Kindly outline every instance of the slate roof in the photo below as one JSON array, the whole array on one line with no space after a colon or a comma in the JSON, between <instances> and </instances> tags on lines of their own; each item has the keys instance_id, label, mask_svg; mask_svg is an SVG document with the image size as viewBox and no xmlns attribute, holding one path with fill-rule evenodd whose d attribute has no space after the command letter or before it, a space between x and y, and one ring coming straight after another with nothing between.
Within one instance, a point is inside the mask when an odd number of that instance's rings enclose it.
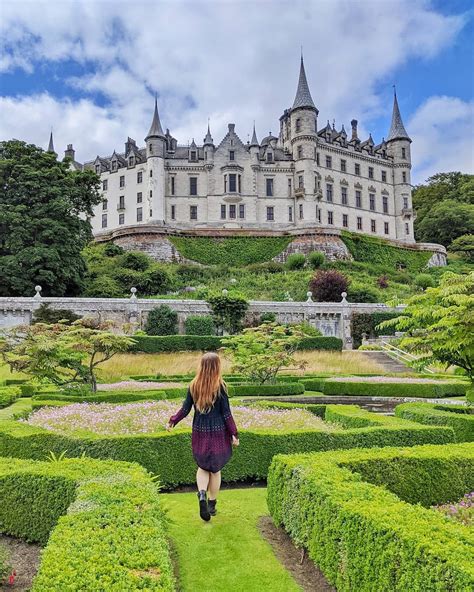
<instances>
[{"instance_id":1,"label":"slate roof","mask_svg":"<svg viewBox=\"0 0 474 592\"><path fill-rule=\"evenodd\" d=\"M153 118L151 126L149 131L146 137L159 136L164 136L159 116L157 103L157 99L155 96L155 105Z\"/></svg>"},{"instance_id":2,"label":"slate roof","mask_svg":"<svg viewBox=\"0 0 474 592\"><path fill-rule=\"evenodd\" d=\"M301 56L300 72L299 76L299 80L297 90L292 109L303 108L309 108L317 110L312 99L307 80L304 66L303 57Z\"/></svg>"},{"instance_id":3,"label":"slate roof","mask_svg":"<svg viewBox=\"0 0 474 592\"><path fill-rule=\"evenodd\" d=\"M387 141L402 139L411 140L403 124L400 112L396 93L394 93L394 101L393 108L391 125Z\"/></svg>"}]
</instances>

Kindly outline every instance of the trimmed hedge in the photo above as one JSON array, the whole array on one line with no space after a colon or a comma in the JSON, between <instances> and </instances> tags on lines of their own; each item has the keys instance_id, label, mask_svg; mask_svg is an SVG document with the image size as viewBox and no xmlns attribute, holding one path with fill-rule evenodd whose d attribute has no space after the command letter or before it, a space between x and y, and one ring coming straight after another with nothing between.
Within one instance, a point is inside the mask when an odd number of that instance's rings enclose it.
<instances>
[{"instance_id":1,"label":"trimmed hedge","mask_svg":"<svg viewBox=\"0 0 474 592\"><path fill-rule=\"evenodd\" d=\"M230 383L228 386L229 396L237 397L238 396L276 396L295 395L304 394L305 388L303 384L298 382L286 383L278 383L273 384L265 384L261 385L257 384L234 384Z\"/></svg>"},{"instance_id":2,"label":"trimmed hedge","mask_svg":"<svg viewBox=\"0 0 474 592\"><path fill-rule=\"evenodd\" d=\"M91 403L122 403L145 400L159 400L179 398L185 396L186 392L186 388L175 388L177 389L155 390L146 390L128 391L124 390L112 391L101 391L84 396L76 396L59 393L44 393L35 395L31 398L33 402L56 401L70 403L80 403L84 402Z\"/></svg>"},{"instance_id":3,"label":"trimmed hedge","mask_svg":"<svg viewBox=\"0 0 474 592\"><path fill-rule=\"evenodd\" d=\"M45 459L51 450L58 455L67 449L69 457L85 454L89 457L137 462L160 477L160 482L167 488L194 483L196 466L191 451L191 429L179 428L172 431L130 436L67 436L19 422L5 420L0 423L0 455L24 458ZM317 451L339 448L367 447L396 445L405 446L427 443L445 443L454 441L454 433L451 427L425 426L398 418L387 418L387 425L380 426L376 414L361 411L373 419L373 425L359 429L344 429L332 431L310 430L301 431L255 430L240 430L241 446L235 450L232 458L223 471L224 480L231 481L265 478L274 454Z\"/></svg>"},{"instance_id":4,"label":"trimmed hedge","mask_svg":"<svg viewBox=\"0 0 474 592\"><path fill-rule=\"evenodd\" d=\"M307 548L310 557L339 592L405 591L470 592L474 587L474 535L466 526L447 520L442 514L414 504L419 503L427 507L461 498L466 492L474 490L474 447L471 443L444 446L424 446L330 452L306 455L278 456L274 458L268 474L268 506L275 523L284 526L296 544Z\"/></svg>"},{"instance_id":5,"label":"trimmed hedge","mask_svg":"<svg viewBox=\"0 0 474 592\"><path fill-rule=\"evenodd\" d=\"M441 425L453 427L457 442L474 442L474 409L469 407L447 406L425 403L405 403L395 407L395 415L399 417L427 425Z\"/></svg>"},{"instance_id":6,"label":"trimmed hedge","mask_svg":"<svg viewBox=\"0 0 474 592\"><path fill-rule=\"evenodd\" d=\"M298 350L331 350L342 351L343 343L341 339L334 337L330 337L318 336L316 337L309 337L301 339L298 345Z\"/></svg>"},{"instance_id":7,"label":"trimmed hedge","mask_svg":"<svg viewBox=\"0 0 474 592\"><path fill-rule=\"evenodd\" d=\"M164 526L165 519L159 503L156 487L142 468L127 463L107 462L88 459L69 459L52 462L38 462L0 458L0 524L4 533L46 545L43 551L39 571L33 582L32 592L61 592L77 590L99 591L106 590L139 590L174 591L175 587L168 543Z\"/></svg>"},{"instance_id":8,"label":"trimmed hedge","mask_svg":"<svg viewBox=\"0 0 474 592\"><path fill-rule=\"evenodd\" d=\"M20 395L20 389L17 387L12 386L8 387L0 387L0 408L7 407L17 399Z\"/></svg>"}]
</instances>

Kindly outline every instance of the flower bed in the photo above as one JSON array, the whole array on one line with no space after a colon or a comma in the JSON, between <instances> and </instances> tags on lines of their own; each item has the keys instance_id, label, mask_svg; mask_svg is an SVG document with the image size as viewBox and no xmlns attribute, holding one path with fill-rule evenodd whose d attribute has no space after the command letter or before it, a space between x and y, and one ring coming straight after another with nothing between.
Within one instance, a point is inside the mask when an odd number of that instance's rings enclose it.
<instances>
[{"instance_id":1,"label":"flower bed","mask_svg":"<svg viewBox=\"0 0 474 592\"><path fill-rule=\"evenodd\" d=\"M452 427L456 436L456 441L460 442L467 441L474 441L474 414L472 414L473 409L469 407L456 407L445 405L440 405L425 403L404 403L395 408L395 416L414 421L427 425L443 425Z\"/></svg>"},{"instance_id":2,"label":"flower bed","mask_svg":"<svg viewBox=\"0 0 474 592\"><path fill-rule=\"evenodd\" d=\"M2 458L0 462L0 523L2 532L30 541L46 544L42 557L39 571L33 583L32 592L64 592L68 590L128 590L152 590L170 592L175 590L174 580L164 525L164 517L160 507L156 487L142 468L127 463L107 462L88 459L70 459L52 462L39 462Z\"/></svg>"},{"instance_id":3,"label":"flower bed","mask_svg":"<svg viewBox=\"0 0 474 592\"><path fill-rule=\"evenodd\" d=\"M443 504L442 505L434 506L432 508L442 513L449 519L467 526L474 526L474 492L470 492L464 496L459 502Z\"/></svg>"},{"instance_id":4,"label":"flower bed","mask_svg":"<svg viewBox=\"0 0 474 592\"><path fill-rule=\"evenodd\" d=\"M465 526L451 522L428 508L432 505L456 499L474 487L474 444L457 444L453 445L342 451L303 455L279 456L274 459L268 475L268 505L274 521L286 529L297 545L304 546L329 581L341 592L380 590L435 590L439 592L470 592L474 587L474 534Z\"/></svg>"}]
</instances>

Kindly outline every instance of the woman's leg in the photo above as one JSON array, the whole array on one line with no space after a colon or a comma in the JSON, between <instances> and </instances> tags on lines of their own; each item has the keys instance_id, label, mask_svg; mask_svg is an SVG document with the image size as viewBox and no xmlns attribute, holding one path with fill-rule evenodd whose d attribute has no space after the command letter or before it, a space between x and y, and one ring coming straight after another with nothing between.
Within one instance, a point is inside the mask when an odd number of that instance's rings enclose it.
<instances>
[{"instance_id":1,"label":"woman's leg","mask_svg":"<svg viewBox=\"0 0 474 592\"><path fill-rule=\"evenodd\" d=\"M209 500L215 500L219 492L221 483L221 471L217 471L219 472L209 474Z\"/></svg>"},{"instance_id":2,"label":"woman's leg","mask_svg":"<svg viewBox=\"0 0 474 592\"><path fill-rule=\"evenodd\" d=\"M198 468L196 476L197 487L199 492L203 490L207 491L209 485L210 477L211 473L200 468Z\"/></svg>"}]
</instances>

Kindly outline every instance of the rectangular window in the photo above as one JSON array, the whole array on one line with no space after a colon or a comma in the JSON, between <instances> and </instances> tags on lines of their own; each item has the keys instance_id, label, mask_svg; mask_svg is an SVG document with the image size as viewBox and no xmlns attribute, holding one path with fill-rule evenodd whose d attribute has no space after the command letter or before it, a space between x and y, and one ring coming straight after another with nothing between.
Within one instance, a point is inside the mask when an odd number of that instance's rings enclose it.
<instances>
[{"instance_id":1,"label":"rectangular window","mask_svg":"<svg viewBox=\"0 0 474 592\"><path fill-rule=\"evenodd\" d=\"M402 174L402 179L403 183L406 183L407 181L407 175L405 171L403 171Z\"/></svg>"},{"instance_id":2,"label":"rectangular window","mask_svg":"<svg viewBox=\"0 0 474 592\"><path fill-rule=\"evenodd\" d=\"M142 203L143 199L142 201L142 192L138 192L137 195L137 203Z\"/></svg>"},{"instance_id":3,"label":"rectangular window","mask_svg":"<svg viewBox=\"0 0 474 592\"><path fill-rule=\"evenodd\" d=\"M297 148L297 154L298 158L302 158L303 154L303 148L300 144Z\"/></svg>"},{"instance_id":4,"label":"rectangular window","mask_svg":"<svg viewBox=\"0 0 474 592\"><path fill-rule=\"evenodd\" d=\"M137 183L142 183L143 177L143 173L141 172L137 172Z\"/></svg>"},{"instance_id":5,"label":"rectangular window","mask_svg":"<svg viewBox=\"0 0 474 592\"><path fill-rule=\"evenodd\" d=\"M402 154L402 158L405 159L406 159L406 149L404 148L401 149Z\"/></svg>"},{"instance_id":6,"label":"rectangular window","mask_svg":"<svg viewBox=\"0 0 474 592\"><path fill-rule=\"evenodd\" d=\"M326 167L328 168L332 168L332 157L330 156L326 156L325 160L326 162Z\"/></svg>"},{"instance_id":7,"label":"rectangular window","mask_svg":"<svg viewBox=\"0 0 474 592\"><path fill-rule=\"evenodd\" d=\"M95 169L96 174L100 175L101 173L101 165L97 165L96 164Z\"/></svg>"},{"instance_id":8,"label":"rectangular window","mask_svg":"<svg viewBox=\"0 0 474 592\"><path fill-rule=\"evenodd\" d=\"M332 211L328 211L328 224L331 225L333 224L333 213Z\"/></svg>"},{"instance_id":9,"label":"rectangular window","mask_svg":"<svg viewBox=\"0 0 474 592\"><path fill-rule=\"evenodd\" d=\"M197 159L197 152L195 151L191 151L190 154L190 160L195 162Z\"/></svg>"},{"instance_id":10,"label":"rectangular window","mask_svg":"<svg viewBox=\"0 0 474 592\"><path fill-rule=\"evenodd\" d=\"M123 225L125 221L125 217L123 213L121 214L119 214L119 225Z\"/></svg>"},{"instance_id":11,"label":"rectangular window","mask_svg":"<svg viewBox=\"0 0 474 592\"><path fill-rule=\"evenodd\" d=\"M106 199L105 198L102 202L102 208L103 210L107 210L108 206L108 200Z\"/></svg>"},{"instance_id":12,"label":"rectangular window","mask_svg":"<svg viewBox=\"0 0 474 592\"><path fill-rule=\"evenodd\" d=\"M386 182L387 180L387 175L385 170L382 170L381 173L381 178L382 182Z\"/></svg>"},{"instance_id":13,"label":"rectangular window","mask_svg":"<svg viewBox=\"0 0 474 592\"><path fill-rule=\"evenodd\" d=\"M229 174L229 192L236 192L236 181L237 175L235 174Z\"/></svg>"},{"instance_id":14,"label":"rectangular window","mask_svg":"<svg viewBox=\"0 0 474 592\"><path fill-rule=\"evenodd\" d=\"M383 211L384 213L388 213L388 200L387 196L383 196L382 200L383 202Z\"/></svg>"},{"instance_id":15,"label":"rectangular window","mask_svg":"<svg viewBox=\"0 0 474 592\"><path fill-rule=\"evenodd\" d=\"M103 214L102 217L102 228L106 228L107 226L107 214Z\"/></svg>"},{"instance_id":16,"label":"rectangular window","mask_svg":"<svg viewBox=\"0 0 474 592\"><path fill-rule=\"evenodd\" d=\"M344 228L348 228L348 216L347 214L343 214L343 226Z\"/></svg>"},{"instance_id":17,"label":"rectangular window","mask_svg":"<svg viewBox=\"0 0 474 592\"><path fill-rule=\"evenodd\" d=\"M362 217L357 217L357 230L362 230Z\"/></svg>"},{"instance_id":18,"label":"rectangular window","mask_svg":"<svg viewBox=\"0 0 474 592\"><path fill-rule=\"evenodd\" d=\"M117 171L117 163L116 161L112 161L111 165L111 169L113 172Z\"/></svg>"},{"instance_id":19,"label":"rectangular window","mask_svg":"<svg viewBox=\"0 0 474 592\"><path fill-rule=\"evenodd\" d=\"M369 195L369 204L370 210L375 211L375 194L371 193Z\"/></svg>"},{"instance_id":20,"label":"rectangular window","mask_svg":"<svg viewBox=\"0 0 474 592\"><path fill-rule=\"evenodd\" d=\"M356 163L355 164L355 173L356 175L360 175L360 164Z\"/></svg>"},{"instance_id":21,"label":"rectangular window","mask_svg":"<svg viewBox=\"0 0 474 592\"><path fill-rule=\"evenodd\" d=\"M304 213L303 204L299 204L299 218L302 219L304 218Z\"/></svg>"},{"instance_id":22,"label":"rectangular window","mask_svg":"<svg viewBox=\"0 0 474 592\"><path fill-rule=\"evenodd\" d=\"M316 153L316 161L317 165L320 165L320 157L319 153Z\"/></svg>"},{"instance_id":23,"label":"rectangular window","mask_svg":"<svg viewBox=\"0 0 474 592\"><path fill-rule=\"evenodd\" d=\"M102 190L105 191L108 189L108 182L107 180L103 180L102 183Z\"/></svg>"},{"instance_id":24,"label":"rectangular window","mask_svg":"<svg viewBox=\"0 0 474 592\"><path fill-rule=\"evenodd\" d=\"M342 205L346 205L348 204L347 187L342 186L341 189L341 201Z\"/></svg>"},{"instance_id":25,"label":"rectangular window","mask_svg":"<svg viewBox=\"0 0 474 592\"><path fill-rule=\"evenodd\" d=\"M321 211L319 208L317 211L318 223L321 223Z\"/></svg>"},{"instance_id":26,"label":"rectangular window","mask_svg":"<svg viewBox=\"0 0 474 592\"><path fill-rule=\"evenodd\" d=\"M355 192L356 202L356 207L362 207L362 203L361 192L360 190L356 190Z\"/></svg>"},{"instance_id":27,"label":"rectangular window","mask_svg":"<svg viewBox=\"0 0 474 592\"><path fill-rule=\"evenodd\" d=\"M153 194L152 190L150 190L149 193L149 197L152 198Z\"/></svg>"},{"instance_id":28,"label":"rectangular window","mask_svg":"<svg viewBox=\"0 0 474 592\"><path fill-rule=\"evenodd\" d=\"M332 202L333 200L333 188L332 184L326 184L326 197L328 202Z\"/></svg>"},{"instance_id":29,"label":"rectangular window","mask_svg":"<svg viewBox=\"0 0 474 592\"><path fill-rule=\"evenodd\" d=\"M175 195L175 178L173 175L170 179L171 186L170 189L171 195Z\"/></svg>"},{"instance_id":30,"label":"rectangular window","mask_svg":"<svg viewBox=\"0 0 474 592\"><path fill-rule=\"evenodd\" d=\"M368 167L368 175L369 179L373 179L374 177L374 171L373 167Z\"/></svg>"},{"instance_id":31,"label":"rectangular window","mask_svg":"<svg viewBox=\"0 0 474 592\"><path fill-rule=\"evenodd\" d=\"M293 220L293 210L292 206L289 206L288 211L288 218L289 222L292 222Z\"/></svg>"},{"instance_id":32,"label":"rectangular window","mask_svg":"<svg viewBox=\"0 0 474 592\"><path fill-rule=\"evenodd\" d=\"M298 187L301 189L305 188L304 187L304 177L303 175L299 175L298 178Z\"/></svg>"},{"instance_id":33,"label":"rectangular window","mask_svg":"<svg viewBox=\"0 0 474 592\"><path fill-rule=\"evenodd\" d=\"M238 175L238 192L241 193L241 175Z\"/></svg>"},{"instance_id":34,"label":"rectangular window","mask_svg":"<svg viewBox=\"0 0 474 592\"><path fill-rule=\"evenodd\" d=\"M292 190L292 182L291 178L288 178L288 196L291 196Z\"/></svg>"},{"instance_id":35,"label":"rectangular window","mask_svg":"<svg viewBox=\"0 0 474 592\"><path fill-rule=\"evenodd\" d=\"M273 162L273 153L271 152L267 152L266 157L267 162Z\"/></svg>"},{"instance_id":36,"label":"rectangular window","mask_svg":"<svg viewBox=\"0 0 474 592\"><path fill-rule=\"evenodd\" d=\"M404 209L408 209L408 197L403 197L403 207Z\"/></svg>"},{"instance_id":37,"label":"rectangular window","mask_svg":"<svg viewBox=\"0 0 474 592\"><path fill-rule=\"evenodd\" d=\"M236 151L233 150L229 151L229 159L230 161L234 161L235 159L235 152Z\"/></svg>"},{"instance_id":38,"label":"rectangular window","mask_svg":"<svg viewBox=\"0 0 474 592\"><path fill-rule=\"evenodd\" d=\"M234 204L230 204L229 207L229 218L232 219L236 219L236 205Z\"/></svg>"},{"instance_id":39,"label":"rectangular window","mask_svg":"<svg viewBox=\"0 0 474 592\"><path fill-rule=\"evenodd\" d=\"M389 224L390 223L386 222L384 224L384 232L387 236L389 233Z\"/></svg>"},{"instance_id":40,"label":"rectangular window","mask_svg":"<svg viewBox=\"0 0 474 592\"><path fill-rule=\"evenodd\" d=\"M190 220L197 220L197 206L193 205L194 206L190 206Z\"/></svg>"},{"instance_id":41,"label":"rectangular window","mask_svg":"<svg viewBox=\"0 0 474 592\"><path fill-rule=\"evenodd\" d=\"M152 218L152 209L150 209L149 212L149 217Z\"/></svg>"},{"instance_id":42,"label":"rectangular window","mask_svg":"<svg viewBox=\"0 0 474 592\"><path fill-rule=\"evenodd\" d=\"M125 207L125 205L124 196L119 196L119 209L124 209Z\"/></svg>"},{"instance_id":43,"label":"rectangular window","mask_svg":"<svg viewBox=\"0 0 474 592\"><path fill-rule=\"evenodd\" d=\"M405 223L405 231L406 235L409 235L410 230L409 229L409 224L407 223Z\"/></svg>"},{"instance_id":44,"label":"rectangular window","mask_svg":"<svg viewBox=\"0 0 474 592\"><path fill-rule=\"evenodd\" d=\"M225 204L221 204L221 219L226 219L226 206Z\"/></svg>"},{"instance_id":45,"label":"rectangular window","mask_svg":"<svg viewBox=\"0 0 474 592\"><path fill-rule=\"evenodd\" d=\"M267 178L266 181L266 196L269 197L273 196L273 178Z\"/></svg>"},{"instance_id":46,"label":"rectangular window","mask_svg":"<svg viewBox=\"0 0 474 592\"><path fill-rule=\"evenodd\" d=\"M142 207L138 207L137 210L137 222L141 222L143 219L143 209Z\"/></svg>"},{"instance_id":47,"label":"rectangular window","mask_svg":"<svg viewBox=\"0 0 474 592\"><path fill-rule=\"evenodd\" d=\"M266 217L267 221L274 221L274 207L267 207L266 210Z\"/></svg>"},{"instance_id":48,"label":"rectangular window","mask_svg":"<svg viewBox=\"0 0 474 592\"><path fill-rule=\"evenodd\" d=\"M376 231L376 221L373 219L371 219L371 232L375 233Z\"/></svg>"},{"instance_id":49,"label":"rectangular window","mask_svg":"<svg viewBox=\"0 0 474 592\"><path fill-rule=\"evenodd\" d=\"M240 219L244 219L245 217L245 206L244 204L240 204L239 207L239 217Z\"/></svg>"},{"instance_id":50,"label":"rectangular window","mask_svg":"<svg viewBox=\"0 0 474 592\"><path fill-rule=\"evenodd\" d=\"M189 191L190 195L197 195L197 177L190 177L189 180L190 185L190 189Z\"/></svg>"},{"instance_id":51,"label":"rectangular window","mask_svg":"<svg viewBox=\"0 0 474 592\"><path fill-rule=\"evenodd\" d=\"M120 188L123 188L125 185L125 176L120 176L119 184Z\"/></svg>"},{"instance_id":52,"label":"rectangular window","mask_svg":"<svg viewBox=\"0 0 474 592\"><path fill-rule=\"evenodd\" d=\"M153 171L152 168L149 172L149 177L153 177Z\"/></svg>"},{"instance_id":53,"label":"rectangular window","mask_svg":"<svg viewBox=\"0 0 474 592\"><path fill-rule=\"evenodd\" d=\"M346 160L341 159L341 172L346 172Z\"/></svg>"},{"instance_id":54,"label":"rectangular window","mask_svg":"<svg viewBox=\"0 0 474 592\"><path fill-rule=\"evenodd\" d=\"M171 219L174 220L175 220L176 216L176 207L177 206L173 205L171 207Z\"/></svg>"}]
</instances>

